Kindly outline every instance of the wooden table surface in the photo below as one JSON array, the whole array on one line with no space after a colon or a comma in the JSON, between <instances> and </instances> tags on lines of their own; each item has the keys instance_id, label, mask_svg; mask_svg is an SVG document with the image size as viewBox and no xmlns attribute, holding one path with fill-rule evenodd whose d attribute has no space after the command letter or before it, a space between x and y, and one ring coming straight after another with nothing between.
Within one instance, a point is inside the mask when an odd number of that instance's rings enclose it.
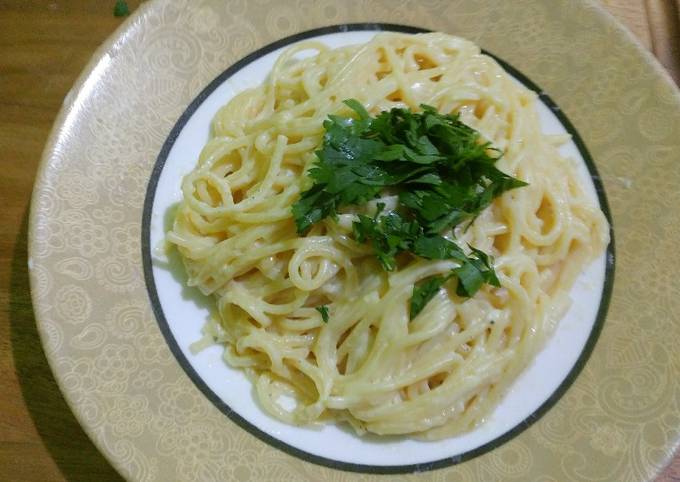
<instances>
[{"instance_id":1,"label":"wooden table surface","mask_svg":"<svg viewBox=\"0 0 680 482\"><path fill-rule=\"evenodd\" d=\"M67 406L54 380L39 341L30 299L27 269L27 223L32 184L43 146L65 95L95 49L122 21L112 15L114 0L0 0L0 381L0 480L23 481L73 480L96 481L120 480L119 476L89 440ZM651 50L666 67L676 81L680 84L680 0L601 0L606 8L632 31L642 44ZM657 480L662 481L680 481L680 453ZM132 10L140 2L128 1Z\"/></svg>"}]
</instances>

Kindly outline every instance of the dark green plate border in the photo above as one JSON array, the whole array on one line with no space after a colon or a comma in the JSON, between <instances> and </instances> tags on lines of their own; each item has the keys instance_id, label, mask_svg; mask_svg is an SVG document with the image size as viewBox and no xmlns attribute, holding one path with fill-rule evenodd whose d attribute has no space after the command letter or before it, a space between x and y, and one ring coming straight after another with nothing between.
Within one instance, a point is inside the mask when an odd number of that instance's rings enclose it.
<instances>
[{"instance_id":1,"label":"dark green plate border","mask_svg":"<svg viewBox=\"0 0 680 482\"><path fill-rule=\"evenodd\" d=\"M552 111L572 137L586 163L596 190L600 206L610 225L611 240L607 249L605 279L596 321L580 356L567 376L551 396L534 412L513 428L491 441L470 451L425 463L402 465L369 465L348 463L314 455L287 444L259 429L235 412L205 384L188 361L177 344L166 320L157 292L152 270L150 238L150 221L158 181L168 156L179 134L195 111L214 90L226 80L248 64L265 55L284 46L312 37L341 32L370 30L391 31L415 34L429 31L422 28L402 25L381 23L356 23L323 27L303 32L278 40L248 55L231 66L211 82L192 102L180 117L167 138L155 163L147 188L142 217L142 239L141 246L145 281L150 301L160 329L177 361L192 381L213 404L240 427L272 446L308 462L346 471L375 474L395 474L421 472L442 468L463 462L493 450L521 433L547 412L564 394L574 381L587 361L595 346L605 320L613 288L615 264L615 251L612 219L603 184L592 158L576 129L556 103L539 87L514 67L488 52L483 53L494 58L504 69L528 88L537 93L541 101Z\"/></svg>"}]
</instances>

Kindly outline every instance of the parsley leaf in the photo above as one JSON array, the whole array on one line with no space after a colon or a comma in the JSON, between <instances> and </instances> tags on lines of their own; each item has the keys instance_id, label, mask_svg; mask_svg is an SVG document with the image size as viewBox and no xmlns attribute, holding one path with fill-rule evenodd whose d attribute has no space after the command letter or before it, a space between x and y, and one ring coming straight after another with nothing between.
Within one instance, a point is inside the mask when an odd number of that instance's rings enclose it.
<instances>
[{"instance_id":1,"label":"parsley leaf","mask_svg":"<svg viewBox=\"0 0 680 482\"><path fill-rule=\"evenodd\" d=\"M314 224L329 216L336 216L336 204L333 196L323 190L323 186L315 185L312 189L304 192L300 200L293 204L292 209L298 232L305 232Z\"/></svg>"},{"instance_id":2,"label":"parsley leaf","mask_svg":"<svg viewBox=\"0 0 680 482\"><path fill-rule=\"evenodd\" d=\"M361 104L353 98L343 102L354 112L355 117L330 116L324 122L325 133L322 146L316 153L317 161L308 173L314 184L292 207L298 233L303 234L316 222L330 216L335 216L340 207L352 205L361 205L378 196L385 187L400 190L399 200L428 232L434 234L465 221L471 221L505 191L526 185L523 181L514 178L497 169L494 165L501 153L482 140L480 134L459 120L459 115L442 115L430 106L422 105L423 113L397 108L383 112L373 119Z\"/></svg>"},{"instance_id":3,"label":"parsley leaf","mask_svg":"<svg viewBox=\"0 0 680 482\"><path fill-rule=\"evenodd\" d=\"M429 259L453 259L462 262L467 261L467 257L461 248L453 242L441 236L424 235L418 238L414 244L413 249L414 254Z\"/></svg>"},{"instance_id":4,"label":"parsley leaf","mask_svg":"<svg viewBox=\"0 0 680 482\"><path fill-rule=\"evenodd\" d=\"M457 261L459 266L453 269L450 276L455 276L459 279L457 295L471 297L486 283L500 287L500 283L493 269L493 259L482 251L470 246L471 254L467 255L457 244L439 235L424 234L423 228L415 221L408 221L395 211L380 215L385 205L379 202L376 215L372 217L360 214L353 224L354 239L359 243L370 242L376 257L385 271L393 271L396 266L396 256L403 252L410 252L423 258L440 260L449 259ZM417 305L420 301L411 301Z\"/></svg>"},{"instance_id":5,"label":"parsley leaf","mask_svg":"<svg viewBox=\"0 0 680 482\"><path fill-rule=\"evenodd\" d=\"M360 206L377 197L387 188L398 194L399 204L394 211L383 214L384 204L379 204L378 212L372 217L360 213L353 225L354 239L360 243L369 242L378 260L387 272L396 269L398 254L406 252L428 259L451 259L459 264L448 276L431 278L414 290L411 306L411 317L419 313L446 280L454 276L458 278L457 295L472 296L485 284L500 286L491 257L474 247L468 256L456 243L441 236L441 232L468 221L468 228L478 215L507 190L523 187L526 183L499 170L494 164L503 154L483 139L480 133L463 123L457 114L443 115L430 106L421 105L422 112L413 112L407 109L395 108L372 117L361 103L353 98L343 102L353 113L351 117L330 114L323 124L325 131L322 144L316 152L317 162L307 171L314 184L293 205L292 212L298 233L303 235L316 223L328 217L336 217L339 209L348 206Z\"/></svg>"},{"instance_id":6,"label":"parsley leaf","mask_svg":"<svg viewBox=\"0 0 680 482\"><path fill-rule=\"evenodd\" d=\"M498 287L502 286L493 268L493 260L485 253L471 246L472 254L468 259L466 263L460 264L462 265L452 271L458 277L459 281L456 293L460 296L472 296L480 289L483 284L487 283L493 286Z\"/></svg>"},{"instance_id":7,"label":"parsley leaf","mask_svg":"<svg viewBox=\"0 0 680 482\"><path fill-rule=\"evenodd\" d=\"M384 208L384 204L378 203L378 213L373 218L363 215L358 215L358 220L353 223L353 230L356 241L361 242L370 241L375 254L385 271L393 271L396 266L396 257L399 253L411 250L418 237L422 235L422 229L416 221L407 221L396 212L391 212L383 216L379 215Z\"/></svg>"},{"instance_id":8,"label":"parsley leaf","mask_svg":"<svg viewBox=\"0 0 680 482\"><path fill-rule=\"evenodd\" d=\"M324 323L328 323L329 319L329 314L327 306L323 305L321 306L315 307L315 308L321 315L322 319Z\"/></svg>"},{"instance_id":9,"label":"parsley leaf","mask_svg":"<svg viewBox=\"0 0 680 482\"><path fill-rule=\"evenodd\" d=\"M424 308L429 301L435 296L441 287L448 279L448 277L442 276L433 276L418 284L414 285L410 308L410 319L414 319Z\"/></svg>"}]
</instances>

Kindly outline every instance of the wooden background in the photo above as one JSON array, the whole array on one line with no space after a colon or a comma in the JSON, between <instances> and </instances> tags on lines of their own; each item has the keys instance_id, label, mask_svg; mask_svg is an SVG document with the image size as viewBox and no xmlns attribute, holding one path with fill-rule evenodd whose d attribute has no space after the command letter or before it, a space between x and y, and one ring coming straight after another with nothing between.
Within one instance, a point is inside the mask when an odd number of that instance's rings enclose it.
<instances>
[{"instance_id":1,"label":"wooden background","mask_svg":"<svg viewBox=\"0 0 680 482\"><path fill-rule=\"evenodd\" d=\"M64 97L95 49L122 21L112 15L114 0L0 0L0 480L17 481L107 481L121 479L89 440L67 406L52 376L38 338L30 299L27 269L27 221L33 179L45 141ZM601 0L605 7L632 31L642 44L653 52L680 84L680 0ZM663 482L680 481L680 453L658 479ZM129 1L131 9L137 8L139 1Z\"/></svg>"}]
</instances>

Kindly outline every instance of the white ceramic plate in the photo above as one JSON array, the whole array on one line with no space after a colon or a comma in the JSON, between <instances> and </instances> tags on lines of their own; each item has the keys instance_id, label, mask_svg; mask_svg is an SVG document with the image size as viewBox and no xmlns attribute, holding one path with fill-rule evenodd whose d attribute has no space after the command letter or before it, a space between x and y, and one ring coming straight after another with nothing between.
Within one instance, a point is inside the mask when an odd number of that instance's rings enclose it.
<instances>
[{"instance_id":1,"label":"white ceramic plate","mask_svg":"<svg viewBox=\"0 0 680 482\"><path fill-rule=\"evenodd\" d=\"M151 182L147 197L151 212L147 250L143 255L147 264L153 264L151 279L147 279L155 306L156 315L165 327L166 337L180 363L206 394L221 401L218 406L227 416L235 414L256 433L267 433L286 446L295 448L318 460L369 467L384 466L392 468L430 465L448 459L462 459L479 449L489 450L506 434L524 427L548 408L549 400L556 401L569 384L567 377L576 375L588 354L584 350L589 339L594 343L600 331L596 323L599 312L602 321L607 309L599 310L604 287L607 256L603 254L582 273L571 293L573 304L541 352L517 381L486 423L469 433L437 442L418 441L407 437L358 437L345 427L332 425L316 428L293 427L268 416L257 404L251 383L241 371L228 367L221 357L224 348L215 345L193 356L189 346L201 338L201 328L209 316L213 300L201 296L199 290L187 288L183 267L176 257L171 261L152 249L162 245L174 207L182 198L181 178L194 169L200 152L208 139L211 120L217 111L239 92L262 84L285 46L259 56L255 55L250 62L222 76L210 85L188 109L176 125L157 162L158 182ZM370 29L305 35L308 39L318 40L333 48L367 42L379 31ZM599 179L592 164L589 171L585 160L589 155L580 151L573 140L562 147L562 154L577 162L583 185L597 203L597 196L593 178ZM565 134L571 126L564 126L552 110L556 106L543 98L537 105L543 131L547 134ZM613 276L613 256L609 265L609 275ZM602 192L602 203L607 203Z\"/></svg>"}]
</instances>

